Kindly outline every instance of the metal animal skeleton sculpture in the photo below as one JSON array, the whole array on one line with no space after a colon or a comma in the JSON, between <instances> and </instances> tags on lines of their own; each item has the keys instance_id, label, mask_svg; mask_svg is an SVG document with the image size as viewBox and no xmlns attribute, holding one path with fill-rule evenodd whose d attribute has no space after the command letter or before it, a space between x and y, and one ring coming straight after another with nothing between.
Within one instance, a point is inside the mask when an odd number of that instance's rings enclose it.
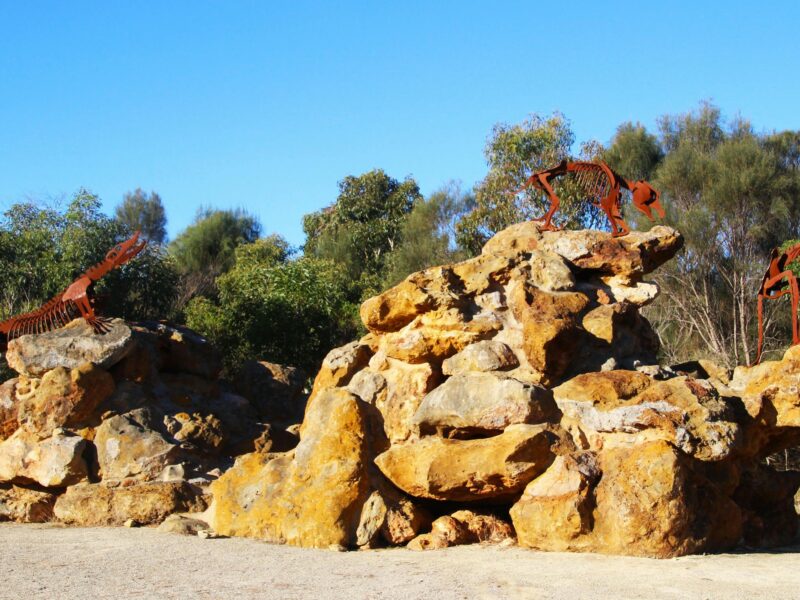
<instances>
[{"instance_id":1,"label":"metal animal skeleton sculpture","mask_svg":"<svg viewBox=\"0 0 800 600\"><path fill-rule=\"evenodd\" d=\"M560 200L549 183L554 179L569 173L576 173L579 184L605 213L611 225L613 237L620 237L630 232L620 213L621 187L631 191L633 204L652 221L654 209L662 219L665 213L660 201L660 194L648 182L641 180L633 182L625 179L615 172L604 162L570 162L563 160L559 165L533 174L516 193L530 186L545 192L550 200L549 211L537 221L543 221L543 230L556 230L551 221L560 204Z\"/></svg>"},{"instance_id":2,"label":"metal animal skeleton sculpture","mask_svg":"<svg viewBox=\"0 0 800 600\"><path fill-rule=\"evenodd\" d=\"M115 268L125 264L138 254L146 245L146 241L138 241L139 235L138 230L131 238L118 244L107 253L104 260L90 268L73 282L64 292L56 296L36 310L13 317L0 323L0 349L4 350L10 340L22 335L49 331L62 327L78 316L82 317L99 333L104 332L104 326L95 314L94 301L91 295L94 283Z\"/></svg>"},{"instance_id":3,"label":"metal animal skeleton sculpture","mask_svg":"<svg viewBox=\"0 0 800 600\"><path fill-rule=\"evenodd\" d=\"M763 301L769 299L775 299L787 294L791 294L793 346L800 343L800 337L798 333L798 304L800 300L800 291L797 278L789 268L789 264L800 256L800 244L796 244L782 253L777 247L771 251L769 266L764 275L758 294L758 342L756 364L760 363L763 343Z\"/></svg>"}]
</instances>

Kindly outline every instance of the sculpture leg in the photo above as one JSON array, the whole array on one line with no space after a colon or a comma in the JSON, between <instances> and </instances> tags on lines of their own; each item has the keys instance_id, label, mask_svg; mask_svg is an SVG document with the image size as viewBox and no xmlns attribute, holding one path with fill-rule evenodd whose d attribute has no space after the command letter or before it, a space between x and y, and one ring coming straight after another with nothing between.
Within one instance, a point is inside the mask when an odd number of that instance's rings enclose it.
<instances>
[{"instance_id":1,"label":"sculpture leg","mask_svg":"<svg viewBox=\"0 0 800 600\"><path fill-rule=\"evenodd\" d=\"M560 200L550 185L546 177L540 176L537 179L537 184L534 186L545 191L550 201L550 207L544 216L533 221L543 222L541 229L549 231L557 230L558 228L553 225L551 221L553 216L560 206Z\"/></svg>"},{"instance_id":2,"label":"sculpture leg","mask_svg":"<svg viewBox=\"0 0 800 600\"><path fill-rule=\"evenodd\" d=\"M612 236L616 238L628 234L629 230L619 211L619 206L618 202L620 193L618 188L611 190L608 195L601 200L601 207L607 216L612 229Z\"/></svg>"},{"instance_id":3,"label":"sculpture leg","mask_svg":"<svg viewBox=\"0 0 800 600\"><path fill-rule=\"evenodd\" d=\"M758 296L757 310L758 324L758 334L757 353L755 361L755 364L760 364L763 345L763 297L760 293Z\"/></svg>"},{"instance_id":4,"label":"sculpture leg","mask_svg":"<svg viewBox=\"0 0 800 600\"><path fill-rule=\"evenodd\" d=\"M798 290L798 283L796 277L790 272L787 277L789 280L791 291L792 315L793 341L793 345L800 343L800 337L798 337L798 303L800 300L800 290Z\"/></svg>"}]
</instances>

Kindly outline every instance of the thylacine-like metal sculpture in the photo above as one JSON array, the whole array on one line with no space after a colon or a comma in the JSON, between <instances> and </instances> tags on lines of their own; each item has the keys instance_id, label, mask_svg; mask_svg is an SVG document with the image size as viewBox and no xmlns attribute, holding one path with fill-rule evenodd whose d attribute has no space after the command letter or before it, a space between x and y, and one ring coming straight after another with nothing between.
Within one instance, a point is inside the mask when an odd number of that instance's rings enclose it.
<instances>
[{"instance_id":1,"label":"thylacine-like metal sculpture","mask_svg":"<svg viewBox=\"0 0 800 600\"><path fill-rule=\"evenodd\" d=\"M15 316L0 323L0 349L5 349L9 340L23 335L50 331L62 327L75 318L82 317L99 333L105 329L95 313L92 292L93 284L115 268L125 264L138 254L146 245L146 240L140 241L138 231L132 237L116 245L107 253L104 260L88 269L61 293L34 311Z\"/></svg>"},{"instance_id":2,"label":"thylacine-like metal sculpture","mask_svg":"<svg viewBox=\"0 0 800 600\"><path fill-rule=\"evenodd\" d=\"M758 294L757 312L758 316L758 339L756 364L760 363L763 345L763 301L769 299L775 299L787 294L791 294L793 346L800 343L800 337L798 331L798 305L800 301L800 290L796 276L789 268L790 264L800 256L800 244L797 244L782 252L777 247L771 251L769 265L764 275Z\"/></svg>"},{"instance_id":3,"label":"thylacine-like metal sculpture","mask_svg":"<svg viewBox=\"0 0 800 600\"><path fill-rule=\"evenodd\" d=\"M660 201L660 193L644 180L628 181L615 172L604 162L570 162L563 160L559 165L533 174L516 193L530 186L545 192L550 200L550 207L544 216L536 220L543 221L543 230L556 230L551 220L561 204L551 185L551 180L570 173L576 173L579 185L598 206L605 212L611 225L613 238L629 234L629 229L621 215L620 209L621 189L627 189L631 192L633 204L652 221L654 209L662 219L665 213Z\"/></svg>"}]
</instances>

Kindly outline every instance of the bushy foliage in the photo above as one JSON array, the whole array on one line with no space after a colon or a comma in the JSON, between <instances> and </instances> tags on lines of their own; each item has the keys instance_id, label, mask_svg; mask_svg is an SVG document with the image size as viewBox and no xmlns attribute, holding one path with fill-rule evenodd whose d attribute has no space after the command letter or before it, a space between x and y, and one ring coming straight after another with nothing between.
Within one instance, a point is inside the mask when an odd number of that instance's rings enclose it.
<instances>
[{"instance_id":1,"label":"bushy foliage","mask_svg":"<svg viewBox=\"0 0 800 600\"><path fill-rule=\"evenodd\" d=\"M193 299L186 308L186 324L207 336L223 350L227 368L232 371L243 360L255 358L300 366L314 373L325 355L331 348L352 338L355 332L351 326L354 307L348 304L343 294L345 273L332 261L307 257L292 259L286 254L274 253L276 246L286 247L284 242L274 238L240 246L236 251L235 265L230 271L218 278L218 299L214 301L203 297Z\"/></svg>"},{"instance_id":2,"label":"bushy foliage","mask_svg":"<svg viewBox=\"0 0 800 600\"><path fill-rule=\"evenodd\" d=\"M342 266L349 276L349 285L346 294L351 301L356 302L380 291L385 277L385 271L389 255L401 245L403 226L416 201L422 198L417 183L409 178L401 182L389 176L382 170L377 169L361 175L345 177L339 184L339 194L334 204L320 211L305 216L303 225L306 236L304 251L306 255L333 261Z\"/></svg>"}]
</instances>

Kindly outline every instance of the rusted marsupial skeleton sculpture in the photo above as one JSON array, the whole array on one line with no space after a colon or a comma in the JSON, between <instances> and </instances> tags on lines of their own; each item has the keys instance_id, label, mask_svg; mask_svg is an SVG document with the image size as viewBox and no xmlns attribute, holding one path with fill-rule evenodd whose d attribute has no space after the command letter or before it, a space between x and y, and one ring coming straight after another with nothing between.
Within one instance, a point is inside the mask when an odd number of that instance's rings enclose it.
<instances>
[{"instance_id":1,"label":"rusted marsupial skeleton sculpture","mask_svg":"<svg viewBox=\"0 0 800 600\"><path fill-rule=\"evenodd\" d=\"M13 317L0 323L0 350L4 350L10 340L23 335L50 331L62 327L75 318L82 317L100 334L105 329L95 313L92 292L94 283L115 268L125 264L138 254L146 245L146 241L138 241L139 235L138 230L131 238L118 244L107 253L104 260L90 268L73 282L64 292L56 296L36 310Z\"/></svg>"},{"instance_id":2,"label":"rusted marsupial skeleton sculpture","mask_svg":"<svg viewBox=\"0 0 800 600\"><path fill-rule=\"evenodd\" d=\"M556 230L551 219L560 206L560 200L549 183L554 179L570 173L577 173L578 183L605 213L611 225L613 238L626 235L630 230L621 215L620 208L621 188L631 191L633 204L652 221L654 209L662 219L665 213L660 201L660 193L644 180L632 181L626 180L615 172L604 162L570 162L563 160L559 165L533 174L516 193L530 186L545 192L550 200L550 207L546 214L536 221L543 221L543 230Z\"/></svg>"},{"instance_id":3,"label":"rusted marsupial skeleton sculpture","mask_svg":"<svg viewBox=\"0 0 800 600\"><path fill-rule=\"evenodd\" d=\"M789 264L800 256L800 244L796 244L782 253L778 248L773 249L770 255L770 263L764 275L758 294L758 304L757 308L758 320L758 340L756 364L760 363L763 344L763 301L769 299L775 299L787 294L791 294L793 346L800 343L800 337L798 333L798 304L800 300L800 291L796 275L789 268Z\"/></svg>"}]
</instances>

